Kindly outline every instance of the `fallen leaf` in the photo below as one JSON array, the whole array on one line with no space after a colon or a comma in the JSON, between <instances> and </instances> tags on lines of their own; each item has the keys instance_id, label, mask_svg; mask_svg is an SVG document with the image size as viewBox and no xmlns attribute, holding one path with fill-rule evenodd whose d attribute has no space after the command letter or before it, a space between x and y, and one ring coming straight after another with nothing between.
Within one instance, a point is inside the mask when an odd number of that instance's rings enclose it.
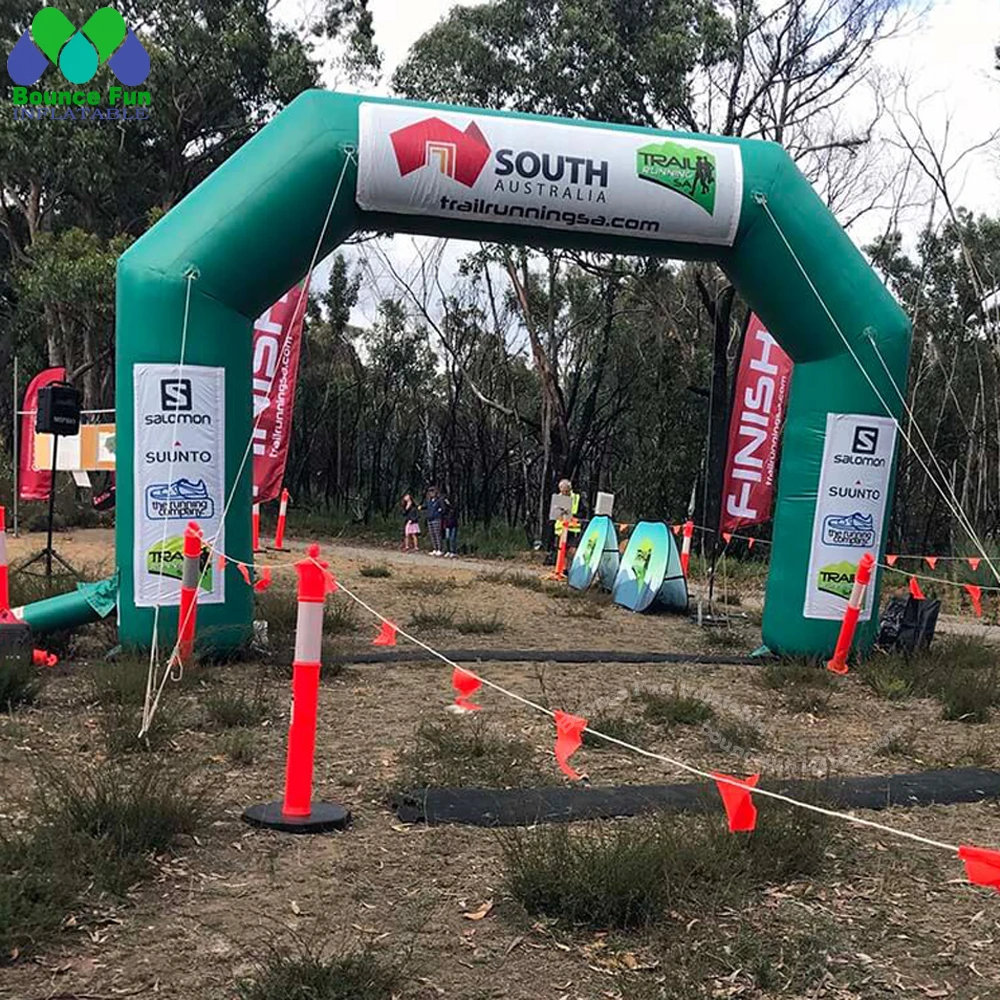
<instances>
[{"instance_id":1,"label":"fallen leaf","mask_svg":"<svg viewBox=\"0 0 1000 1000\"><path fill-rule=\"evenodd\" d=\"M298 903L293 899L290 904L292 912L296 915L301 915L301 909Z\"/></svg>"},{"instance_id":2,"label":"fallen leaf","mask_svg":"<svg viewBox=\"0 0 1000 1000\"><path fill-rule=\"evenodd\" d=\"M482 920L492 911L494 904L492 898L484 902L474 911L463 912L462 916L466 919L476 921Z\"/></svg>"}]
</instances>

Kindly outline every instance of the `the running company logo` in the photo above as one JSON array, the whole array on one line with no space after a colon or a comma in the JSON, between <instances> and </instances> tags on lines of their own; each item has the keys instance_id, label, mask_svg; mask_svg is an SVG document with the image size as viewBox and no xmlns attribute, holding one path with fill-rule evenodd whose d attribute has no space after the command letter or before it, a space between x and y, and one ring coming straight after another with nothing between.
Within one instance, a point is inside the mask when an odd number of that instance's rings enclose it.
<instances>
[{"instance_id":1,"label":"the running company logo","mask_svg":"<svg viewBox=\"0 0 1000 1000\"><path fill-rule=\"evenodd\" d=\"M468 188L473 188L491 155L491 147L476 123L471 121L464 132L435 116L394 131L390 136L400 174L404 177L429 165Z\"/></svg>"},{"instance_id":2,"label":"the running company logo","mask_svg":"<svg viewBox=\"0 0 1000 1000\"><path fill-rule=\"evenodd\" d=\"M154 483L147 487L145 493L146 516L151 520L205 520L215 516L215 503L203 478L195 482L182 477L168 483Z\"/></svg>"},{"instance_id":3,"label":"the running company logo","mask_svg":"<svg viewBox=\"0 0 1000 1000\"><path fill-rule=\"evenodd\" d=\"M7 63L8 74L15 84L31 86L38 82L50 64L56 65L68 83L79 85L90 81L102 65L106 64L124 86L137 86L145 81L150 71L150 58L144 47L118 10L109 6L98 9L78 30L63 12L54 7L45 7L38 11L11 51Z\"/></svg>"},{"instance_id":4,"label":"the running company logo","mask_svg":"<svg viewBox=\"0 0 1000 1000\"><path fill-rule=\"evenodd\" d=\"M823 519L823 544L837 546L871 548L875 542L874 518L872 514L863 515L857 511L848 515L830 514Z\"/></svg>"},{"instance_id":5,"label":"the running company logo","mask_svg":"<svg viewBox=\"0 0 1000 1000\"><path fill-rule=\"evenodd\" d=\"M714 214L717 188L717 165L715 155L700 148L689 146L670 140L645 145L637 151L637 175L640 179L661 185L685 197L703 209L710 215Z\"/></svg>"},{"instance_id":6,"label":"the running company logo","mask_svg":"<svg viewBox=\"0 0 1000 1000\"><path fill-rule=\"evenodd\" d=\"M145 551L145 566L148 574L178 581L182 580L184 557L183 552L184 538L178 535L169 537L162 542L158 541ZM212 592L213 568L211 564L209 550L203 546L199 561L199 584L201 591Z\"/></svg>"},{"instance_id":7,"label":"the running company logo","mask_svg":"<svg viewBox=\"0 0 1000 1000\"><path fill-rule=\"evenodd\" d=\"M819 569L817 577L817 587L819 591L830 594L845 600L849 599L854 586L857 564L847 561L843 561L824 566Z\"/></svg>"}]
</instances>

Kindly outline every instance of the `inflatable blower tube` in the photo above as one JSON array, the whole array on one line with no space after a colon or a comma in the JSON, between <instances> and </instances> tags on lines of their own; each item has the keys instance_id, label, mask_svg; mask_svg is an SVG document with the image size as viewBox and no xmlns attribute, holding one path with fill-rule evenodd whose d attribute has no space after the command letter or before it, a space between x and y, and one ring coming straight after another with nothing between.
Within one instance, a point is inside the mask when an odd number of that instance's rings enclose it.
<instances>
[{"instance_id":1,"label":"inflatable blower tube","mask_svg":"<svg viewBox=\"0 0 1000 1000\"><path fill-rule=\"evenodd\" d=\"M98 583L81 585L75 591L35 602L13 610L14 614L30 625L35 635L43 635L54 631L79 627L102 619L113 609L117 590L115 577Z\"/></svg>"}]
</instances>

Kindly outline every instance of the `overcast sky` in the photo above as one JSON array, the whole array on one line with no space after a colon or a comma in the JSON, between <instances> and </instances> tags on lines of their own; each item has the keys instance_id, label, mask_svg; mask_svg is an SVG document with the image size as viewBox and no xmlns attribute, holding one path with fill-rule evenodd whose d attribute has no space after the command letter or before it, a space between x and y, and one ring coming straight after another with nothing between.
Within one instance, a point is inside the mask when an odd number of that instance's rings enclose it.
<instances>
[{"instance_id":1,"label":"overcast sky","mask_svg":"<svg viewBox=\"0 0 1000 1000\"><path fill-rule=\"evenodd\" d=\"M948 148L951 160L967 148L984 140L1000 123L1000 75L994 69L994 48L1000 41L1000 0L936 0L931 12L916 31L882 44L876 59L887 72L905 75L909 82L909 104L919 108L920 117L935 142L942 142L946 123L951 120ZM385 56L384 81L388 80L413 43L455 5L451 0L371 0L377 41ZM996 143L966 158L951 178L956 201L974 211L1000 215L1000 146ZM282 0L278 13L287 20L299 23L312 17L319 8L318 0ZM415 256L413 237L397 236L387 250L400 269L409 268ZM371 323L380 291L371 287L371 274L366 279L366 293L352 319L363 326ZM861 246L885 226L884 218L868 216L851 230L852 237ZM374 277L384 295L392 291L393 280L373 260ZM346 88L330 57L323 79L326 86ZM472 247L454 242L445 253L446 264L455 261ZM913 233L926 220L926 210L912 213L906 224ZM886 146L887 158L900 155ZM374 91L389 93L385 82ZM349 255L357 261L356 250Z\"/></svg>"}]
</instances>

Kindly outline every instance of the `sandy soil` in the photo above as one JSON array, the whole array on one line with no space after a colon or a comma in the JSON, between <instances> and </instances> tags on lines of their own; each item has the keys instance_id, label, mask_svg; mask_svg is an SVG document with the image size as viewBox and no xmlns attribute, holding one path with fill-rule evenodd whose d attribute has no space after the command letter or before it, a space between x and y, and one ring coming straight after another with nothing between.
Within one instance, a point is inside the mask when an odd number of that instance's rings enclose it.
<instances>
[{"instance_id":1,"label":"sandy soil","mask_svg":"<svg viewBox=\"0 0 1000 1000\"><path fill-rule=\"evenodd\" d=\"M433 661L351 666L323 680L315 780L315 796L350 806L355 822L345 834L302 839L251 830L239 821L245 806L280 796L287 720L285 654L274 652L267 687L275 708L269 721L253 730L259 756L252 765L234 767L223 750L227 736L206 723L203 697L218 686L246 686L261 668L252 664L200 667L192 683L166 690L183 723L162 759L193 764L219 792L211 824L157 865L158 877L121 901L103 900L99 916L81 911L68 929L33 958L0 970L0 997L18 1000L158 996L210 1000L233 996L233 984L276 939L375 941L382 948L412 954L412 970L403 996L559 1000L645 997L643 990L670 973L668 948L703 938L704 929L673 921L665 934L622 939L559 931L526 917L504 893L500 841L486 829L403 827L385 803L420 721L441 721L452 693L448 668ZM836 683L822 712L805 711L784 692L766 690L757 683L758 666L485 663L480 672L528 698L591 718L608 713L641 719L640 690L681 688L711 703L717 717L702 727L640 727L636 742L706 768L769 774L887 773L961 764L1000 766L1000 723L972 726L941 721L939 706L926 700L880 701L852 676ZM779 918L783 927L831 926L831 971L804 992L755 992L737 972L712 984L713 996L918 997L983 998L1000 995L997 896L967 885L957 859L846 825L835 842L826 872L813 879L768 890L746 911L715 914L720 955L741 929ZM461 635L453 627L413 631L435 647L674 650L729 653L755 645L753 626L719 646L682 618L631 615L594 598L567 600L482 577L497 573L498 565L330 544L323 551L340 579L372 605L404 626L419 612L453 609L455 618L498 616L504 631L491 635ZM86 671L100 653L94 638L54 671L38 705L0 718L0 785L9 804L30 789L32 766L46 759L93 762L106 755ZM1000 844L1000 814L995 803L882 812L878 820L948 842ZM551 721L489 691L480 698L490 728L533 746L539 768L555 774ZM620 752L583 749L574 760L596 785L684 780L670 768ZM90 571L109 558L110 532L82 532L58 537L59 551ZM735 717L755 724L765 745L745 755L719 739L720 726ZM356 630L330 642L337 653L368 650L378 625L359 615ZM389 578L365 578L360 568L389 565ZM14 558L39 545L35 537L13 542ZM281 570L271 598L291 590L291 578ZM491 899L490 916L474 922L465 916ZM528 563L499 570L539 573ZM855 986L845 987L839 972L850 969Z\"/></svg>"}]
</instances>

